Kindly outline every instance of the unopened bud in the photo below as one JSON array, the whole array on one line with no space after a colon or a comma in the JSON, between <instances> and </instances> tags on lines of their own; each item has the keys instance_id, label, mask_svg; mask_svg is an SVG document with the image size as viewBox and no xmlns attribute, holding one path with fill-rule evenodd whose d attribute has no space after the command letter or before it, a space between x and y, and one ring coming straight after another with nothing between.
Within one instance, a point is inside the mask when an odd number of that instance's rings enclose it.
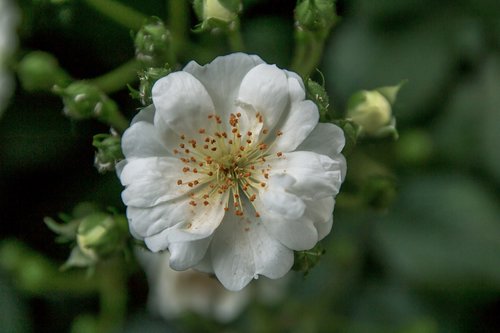
<instances>
[{"instance_id":1,"label":"unopened bud","mask_svg":"<svg viewBox=\"0 0 500 333\"><path fill-rule=\"evenodd\" d=\"M98 134L93 137L92 145L97 149L95 156L95 165L99 172L111 171L114 170L115 164L120 160L124 158L121 148L121 138L116 134Z\"/></svg>"},{"instance_id":2,"label":"unopened bud","mask_svg":"<svg viewBox=\"0 0 500 333\"><path fill-rule=\"evenodd\" d=\"M78 246L81 252L93 260L97 260L106 257L123 249L124 243L127 236L126 221L124 217L115 215L111 215L103 213L94 213L87 216L82 219L78 228L76 237Z\"/></svg>"},{"instance_id":3,"label":"unopened bud","mask_svg":"<svg viewBox=\"0 0 500 333\"><path fill-rule=\"evenodd\" d=\"M396 121L392 111L392 106L396 100L397 94L404 82L398 85L379 88L371 91L364 90L354 94L350 99L348 104L346 117L359 126L359 134L375 137L392 137L396 139L398 135L396 128Z\"/></svg>"},{"instance_id":4,"label":"unopened bud","mask_svg":"<svg viewBox=\"0 0 500 333\"><path fill-rule=\"evenodd\" d=\"M238 16L242 9L242 5L241 0L195 0L193 5L196 13L202 22L198 27L199 31L210 30L217 28L231 28L233 23L237 20Z\"/></svg>"},{"instance_id":5,"label":"unopened bud","mask_svg":"<svg viewBox=\"0 0 500 333\"><path fill-rule=\"evenodd\" d=\"M135 37L135 50L137 59L147 66L162 66L170 61L172 57L171 40L171 35L165 26L162 20L156 17L152 17L148 21L137 33Z\"/></svg>"},{"instance_id":6,"label":"unopened bud","mask_svg":"<svg viewBox=\"0 0 500 333\"><path fill-rule=\"evenodd\" d=\"M28 91L50 91L54 85L65 87L70 81L70 76L60 67L56 58L48 53L40 51L35 51L25 56L18 65L18 77L24 89Z\"/></svg>"},{"instance_id":7,"label":"unopened bud","mask_svg":"<svg viewBox=\"0 0 500 333\"><path fill-rule=\"evenodd\" d=\"M376 91L362 91L352 97L349 103L347 117L360 126L368 134L374 134L381 128L389 124L392 117L392 112L391 105L383 95Z\"/></svg>"},{"instance_id":8,"label":"unopened bud","mask_svg":"<svg viewBox=\"0 0 500 333\"><path fill-rule=\"evenodd\" d=\"M297 5L295 11L295 18L297 23L300 28L311 31L324 30L329 30L337 20L335 9L334 0L301 0Z\"/></svg>"},{"instance_id":9,"label":"unopened bud","mask_svg":"<svg viewBox=\"0 0 500 333\"><path fill-rule=\"evenodd\" d=\"M82 81L77 81L64 88L57 87L53 90L62 97L64 105L64 113L70 118L78 120L92 118L97 118L105 121L118 112L118 108L115 102L109 98L95 86Z\"/></svg>"}]
</instances>

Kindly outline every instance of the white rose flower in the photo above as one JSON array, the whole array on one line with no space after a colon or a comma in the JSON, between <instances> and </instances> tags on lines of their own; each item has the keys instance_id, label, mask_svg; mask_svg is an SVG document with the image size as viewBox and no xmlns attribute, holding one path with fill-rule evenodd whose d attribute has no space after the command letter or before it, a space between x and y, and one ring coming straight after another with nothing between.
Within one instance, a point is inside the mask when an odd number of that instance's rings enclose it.
<instances>
[{"instance_id":1,"label":"white rose flower","mask_svg":"<svg viewBox=\"0 0 500 333\"><path fill-rule=\"evenodd\" d=\"M126 159L117 166L120 179L125 188L122 198L127 207L130 230L134 237L144 240L148 248L154 252L169 249L171 267L177 270L192 268L214 273L227 289L240 290L260 274L273 279L282 277L293 266L293 251L310 249L331 231L334 199L345 176L345 159L340 153L345 141L342 129L332 124L318 124L319 115L316 104L306 99L303 82L298 75L264 63L259 57L238 53L218 58L204 67L192 61L181 71L172 73L156 82L152 90L153 104L140 112L122 137L122 149Z\"/></svg>"},{"instance_id":2,"label":"white rose flower","mask_svg":"<svg viewBox=\"0 0 500 333\"><path fill-rule=\"evenodd\" d=\"M243 310L251 300L251 293L249 288L238 292L227 291L215 278L191 269L179 272L169 268L169 252L157 253L136 250L136 254L139 262L144 269L148 280L149 288L148 307L151 312L168 320L176 318L190 311L208 318L213 318L220 322L228 322L236 318Z\"/></svg>"},{"instance_id":3,"label":"white rose flower","mask_svg":"<svg viewBox=\"0 0 500 333\"><path fill-rule=\"evenodd\" d=\"M18 10L10 0L0 0L0 116L6 106L8 100L12 94L14 86L14 80L10 71L6 67L7 61L14 53L17 46L17 42L16 29L19 18Z\"/></svg>"}]
</instances>

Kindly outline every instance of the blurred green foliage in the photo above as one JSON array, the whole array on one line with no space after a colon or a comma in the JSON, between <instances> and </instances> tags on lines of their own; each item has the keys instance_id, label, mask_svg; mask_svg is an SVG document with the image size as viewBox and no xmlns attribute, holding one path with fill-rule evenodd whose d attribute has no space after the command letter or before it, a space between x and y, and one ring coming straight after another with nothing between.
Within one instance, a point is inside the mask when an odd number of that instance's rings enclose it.
<instances>
[{"instance_id":1,"label":"blurred green foliage","mask_svg":"<svg viewBox=\"0 0 500 333\"><path fill-rule=\"evenodd\" d=\"M276 305L265 305L255 301L236 321L224 325L193 316L177 321L164 323L144 313L146 289L144 275L134 276L130 285L128 332L346 332L436 333L441 332L498 332L500 307L500 31L500 2L493 0L402 1L396 0L336 1L340 20L329 39L320 69L324 75L333 117L340 118L350 96L360 89L372 89L408 80L393 109L401 139L397 142L386 140L360 141L348 161L348 176L336 208L333 231L322 243L327 251L306 277L294 272L285 300ZM43 217L70 210L79 201L90 200L122 209L119 182L113 174L99 175L93 166L92 136L107 131L105 126L90 121L73 122L63 117L61 100L46 94L29 94L19 89L0 122L0 206L1 238L16 237L61 264L67 256L69 250L53 242L53 236L43 223ZM63 68L76 79L91 78L112 69L133 57L134 50L129 31L93 11L81 1L64 1L58 6L47 0L32 1L22 0L23 17L19 58L27 52L38 49L54 54ZM9 310L0 316L0 330L8 332L43 332L68 331L76 314L96 311L95 300L51 293L29 298L13 287L10 275L0 271L1 308ZM243 0L242 31L248 50L281 67L289 66L293 40L293 1ZM210 49L207 53L184 54L180 60L209 61L211 57L228 52L219 36L201 34L193 37L194 42ZM375 192L377 198L388 198L379 209L360 197L367 189L364 182L371 177L391 180L390 192ZM164 1L128 1L122 1L146 14L165 18L167 9ZM111 95L130 119L140 105L125 90ZM82 316L74 328L91 326L92 318ZM374 159L378 165L359 163L368 157Z\"/></svg>"}]
</instances>

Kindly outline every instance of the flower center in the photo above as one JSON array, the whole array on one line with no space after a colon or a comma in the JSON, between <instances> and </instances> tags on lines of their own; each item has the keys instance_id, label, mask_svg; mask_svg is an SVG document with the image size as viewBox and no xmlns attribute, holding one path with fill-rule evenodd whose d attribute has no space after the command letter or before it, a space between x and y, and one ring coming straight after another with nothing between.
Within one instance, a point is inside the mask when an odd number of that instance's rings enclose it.
<instances>
[{"instance_id":1,"label":"flower center","mask_svg":"<svg viewBox=\"0 0 500 333\"><path fill-rule=\"evenodd\" d=\"M179 156L184 165L182 171L186 178L176 180L178 186L187 186L190 193L192 206L202 205L207 206L215 204L222 205L227 212L232 204L236 216L244 216L242 200L242 194L252 203L256 200L259 190L266 188L271 168L270 164L266 163L266 159L271 155L270 146L258 138L265 137L269 131L263 127L263 116L256 112L255 121L259 130L257 134L250 131L240 132L240 125L241 113L230 114L229 121L230 131L226 132L223 127L221 118L217 115L209 115L207 120L215 122L213 133L209 133L206 128L199 128L197 138L189 138L185 135L180 135L179 149L174 149L173 153ZM228 192L232 200L227 200L223 202L220 198ZM283 153L277 152L277 158L282 157ZM283 133L278 131L275 135L279 136ZM257 209L255 215L259 217Z\"/></svg>"}]
</instances>

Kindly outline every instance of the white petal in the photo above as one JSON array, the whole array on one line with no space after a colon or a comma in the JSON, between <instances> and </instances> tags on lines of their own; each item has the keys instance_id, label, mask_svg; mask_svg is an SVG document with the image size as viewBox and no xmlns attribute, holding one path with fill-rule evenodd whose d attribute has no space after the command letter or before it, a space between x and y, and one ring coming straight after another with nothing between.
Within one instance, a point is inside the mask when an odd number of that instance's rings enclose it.
<instances>
[{"instance_id":1,"label":"white petal","mask_svg":"<svg viewBox=\"0 0 500 333\"><path fill-rule=\"evenodd\" d=\"M296 74L292 72L286 71L285 71L288 77L289 92L291 101L294 102L302 101L304 100L306 95L304 85L301 78Z\"/></svg>"},{"instance_id":2,"label":"white petal","mask_svg":"<svg viewBox=\"0 0 500 333\"><path fill-rule=\"evenodd\" d=\"M200 139L199 129L204 128L208 130L207 126L213 123L208 124L208 116L215 113L214 105L209 95L203 85L193 76L186 72L175 72L157 81L152 88L153 101L156 108L156 112L154 122L156 126L159 121L164 121L168 127L179 135L183 135L195 139Z\"/></svg>"},{"instance_id":3,"label":"white petal","mask_svg":"<svg viewBox=\"0 0 500 333\"><path fill-rule=\"evenodd\" d=\"M266 210L265 206L260 197L254 202L259 212L263 223L272 236L289 248L297 251L310 249L321 239L325 237L330 232L332 224L332 216L334 199L330 197L318 200L303 200L305 207L303 214L299 217L295 218L291 218L276 214L271 211Z\"/></svg>"},{"instance_id":4,"label":"white petal","mask_svg":"<svg viewBox=\"0 0 500 333\"><path fill-rule=\"evenodd\" d=\"M214 236L211 247L211 255L214 271L217 277L226 288L230 290L240 290L246 286L251 280L260 274L275 279L281 277L287 273L293 264L293 252L271 237L260 221L249 214L246 218L237 217L233 212L229 212Z\"/></svg>"},{"instance_id":5,"label":"white petal","mask_svg":"<svg viewBox=\"0 0 500 333\"><path fill-rule=\"evenodd\" d=\"M256 202L263 224L270 234L288 248L297 251L310 249L318 242L318 233L312 220L306 215L296 218L287 218L267 210L263 208L261 203Z\"/></svg>"},{"instance_id":6,"label":"white petal","mask_svg":"<svg viewBox=\"0 0 500 333\"><path fill-rule=\"evenodd\" d=\"M173 242L169 244L170 260L170 267L176 270L185 270L198 264L204 257L207 251L207 249L211 241L211 236L203 239L193 241L183 242Z\"/></svg>"},{"instance_id":7,"label":"white petal","mask_svg":"<svg viewBox=\"0 0 500 333\"><path fill-rule=\"evenodd\" d=\"M289 152L295 150L306 138L313 130L318 123L319 117L319 113L316 105L311 101L307 100L305 101L295 102L291 105L290 110L283 122L283 123L277 126L282 133L280 136L276 136L276 130L271 133L275 136L274 143L270 150L271 153L284 152Z\"/></svg>"},{"instance_id":8,"label":"white petal","mask_svg":"<svg viewBox=\"0 0 500 333\"><path fill-rule=\"evenodd\" d=\"M336 195L338 192L343 179L342 171L345 166L345 161L343 158L334 160L325 155L322 155L306 151L296 151L289 153L284 153L282 157L278 158L269 159L268 162L271 166L271 170L269 171L270 179L277 176L286 174L294 178L295 182L286 189L288 192L293 193L304 199L315 200L330 196Z\"/></svg>"},{"instance_id":9,"label":"white petal","mask_svg":"<svg viewBox=\"0 0 500 333\"><path fill-rule=\"evenodd\" d=\"M155 156L159 157L166 156L171 156L161 139L153 124L143 121L133 123L124 133L121 142L124 156L128 159L142 157L151 157Z\"/></svg>"},{"instance_id":10,"label":"white petal","mask_svg":"<svg viewBox=\"0 0 500 333\"><path fill-rule=\"evenodd\" d=\"M345 137L341 128L333 124L327 123L318 123L314 129L310 134L297 148L297 150L312 151L321 154L329 156L332 158L341 152L345 144Z\"/></svg>"},{"instance_id":11,"label":"white petal","mask_svg":"<svg viewBox=\"0 0 500 333\"><path fill-rule=\"evenodd\" d=\"M332 197L329 197L319 200L306 201L307 208L305 215L313 221L316 229L318 233L318 241L322 239L329 234L332 228L333 218L333 212L335 201Z\"/></svg>"},{"instance_id":12,"label":"white petal","mask_svg":"<svg viewBox=\"0 0 500 333\"><path fill-rule=\"evenodd\" d=\"M297 196L286 191L286 188L291 188L296 181L293 177L283 174L276 174L270 178L267 188L263 189L259 192L259 197L261 200L264 209L271 214L279 216L285 219L295 219L299 218L304 214L305 206L304 202Z\"/></svg>"},{"instance_id":13,"label":"white petal","mask_svg":"<svg viewBox=\"0 0 500 333\"><path fill-rule=\"evenodd\" d=\"M136 124L134 123L142 121L148 123L153 124L154 117L155 113L155 108L153 104L150 105L142 109L132 120L131 125Z\"/></svg>"},{"instance_id":14,"label":"white petal","mask_svg":"<svg viewBox=\"0 0 500 333\"><path fill-rule=\"evenodd\" d=\"M218 57L209 64L202 66L193 61L186 65L183 71L190 73L201 82L211 97L218 114L223 119L223 125L227 126L230 113L235 112L235 103L241 82L247 73L254 67L264 62L257 56L240 53L235 53L227 56Z\"/></svg>"},{"instance_id":15,"label":"white petal","mask_svg":"<svg viewBox=\"0 0 500 333\"><path fill-rule=\"evenodd\" d=\"M186 220L189 209L188 199L174 200L163 203L156 206L144 208L131 206L127 206L127 215L131 231L137 235L142 239L146 237L152 236L170 227L183 222Z\"/></svg>"},{"instance_id":16,"label":"white petal","mask_svg":"<svg viewBox=\"0 0 500 333\"><path fill-rule=\"evenodd\" d=\"M128 160L120 175L121 183L127 187L122 193L122 199L125 204L138 207L151 207L186 194L188 190L186 185L177 185L177 180L181 179L186 182L193 181L196 177L194 174L181 172L184 164L176 158L166 157L150 157L146 158L139 158Z\"/></svg>"},{"instance_id":17,"label":"white petal","mask_svg":"<svg viewBox=\"0 0 500 333\"><path fill-rule=\"evenodd\" d=\"M225 212L223 208L227 202L228 193L214 198L217 204L205 206L199 204L195 207L191 206L184 215L184 220L154 235L145 238L145 243L153 252L159 249L163 249L170 244L176 242L186 242L203 239L209 237L220 224L224 216Z\"/></svg>"},{"instance_id":18,"label":"white petal","mask_svg":"<svg viewBox=\"0 0 500 333\"><path fill-rule=\"evenodd\" d=\"M243 79L240 88L237 99L242 103L250 105L258 112L263 115L264 126L271 130L276 124L285 110L289 102L288 80L285 72L274 65L261 64L251 69Z\"/></svg>"},{"instance_id":19,"label":"white petal","mask_svg":"<svg viewBox=\"0 0 500 333\"><path fill-rule=\"evenodd\" d=\"M115 168L117 177L119 178L121 177L121 173L123 169L127 163L127 162L126 158L125 160L122 160L117 163L116 162Z\"/></svg>"}]
</instances>

